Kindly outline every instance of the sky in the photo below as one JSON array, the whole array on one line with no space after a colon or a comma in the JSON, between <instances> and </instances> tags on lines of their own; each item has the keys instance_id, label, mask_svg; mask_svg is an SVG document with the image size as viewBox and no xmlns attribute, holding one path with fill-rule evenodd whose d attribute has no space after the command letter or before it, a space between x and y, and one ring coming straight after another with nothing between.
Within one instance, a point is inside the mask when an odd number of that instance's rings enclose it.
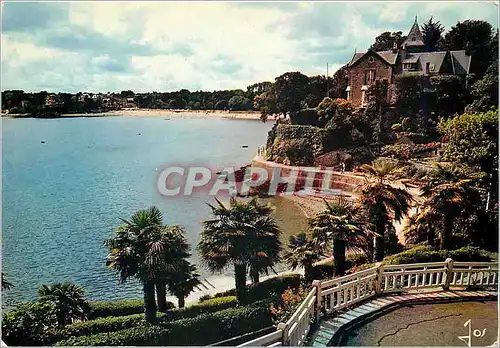
<instances>
[{"instance_id":1,"label":"sky","mask_svg":"<svg viewBox=\"0 0 500 348\"><path fill-rule=\"evenodd\" d=\"M417 15L420 25L432 16L448 30L459 21L469 19L486 20L498 28L498 7L490 1L484 2L322 2L141 2L51 2L2 2L2 81L2 90L21 89L28 91L69 92L117 92L130 89L136 92L190 90L246 89L249 84L265 81L273 81L276 76L289 71L299 71L307 75L326 74L327 61L330 75L350 60L355 50L362 53L372 44L376 36L385 31L401 31L406 35Z\"/></svg>"}]
</instances>

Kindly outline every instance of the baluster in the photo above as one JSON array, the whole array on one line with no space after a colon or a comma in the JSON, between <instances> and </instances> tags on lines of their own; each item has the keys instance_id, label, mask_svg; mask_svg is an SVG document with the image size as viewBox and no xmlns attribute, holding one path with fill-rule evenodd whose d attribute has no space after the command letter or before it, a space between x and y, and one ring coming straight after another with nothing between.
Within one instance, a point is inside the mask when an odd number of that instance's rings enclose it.
<instances>
[{"instance_id":1,"label":"baluster","mask_svg":"<svg viewBox=\"0 0 500 348\"><path fill-rule=\"evenodd\" d=\"M360 279L361 278L358 278L358 282L359 282L357 286L357 299L359 299L361 295L361 284L362 286Z\"/></svg>"}]
</instances>

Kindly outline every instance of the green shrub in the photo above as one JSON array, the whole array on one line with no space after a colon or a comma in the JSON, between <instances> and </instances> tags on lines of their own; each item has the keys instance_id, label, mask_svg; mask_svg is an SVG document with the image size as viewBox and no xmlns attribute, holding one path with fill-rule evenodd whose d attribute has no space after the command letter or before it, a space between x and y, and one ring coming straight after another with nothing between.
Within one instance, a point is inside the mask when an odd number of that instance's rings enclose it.
<instances>
[{"instance_id":1,"label":"green shrub","mask_svg":"<svg viewBox=\"0 0 500 348\"><path fill-rule=\"evenodd\" d=\"M50 332L56 328L57 324L57 319L55 313L55 309L53 305L47 302L36 301L32 302L23 303L11 311L3 315L2 324L2 339L6 344L16 346L24 346L45 345L49 343Z\"/></svg>"},{"instance_id":2,"label":"green shrub","mask_svg":"<svg viewBox=\"0 0 500 348\"><path fill-rule=\"evenodd\" d=\"M137 326L139 324L144 322L144 314L131 314L133 315L101 318L72 324L59 329L50 336L50 341L53 343L62 340L66 340L73 336L78 336L91 335L100 333L117 331ZM213 299L197 304L188 307L172 309L169 313L171 320L175 320L188 318L192 318L204 313L211 313L237 306L237 301L235 296L231 296ZM159 317L164 313L158 313Z\"/></svg>"},{"instance_id":3,"label":"green shrub","mask_svg":"<svg viewBox=\"0 0 500 348\"><path fill-rule=\"evenodd\" d=\"M279 296L286 290L289 288L294 289L298 288L300 286L301 278L300 274L289 274L275 277L268 279L257 284L253 284L247 287L247 299L251 302L259 301L268 298L272 294ZM236 290L232 289L221 293L214 294L214 298L230 296L235 296Z\"/></svg>"},{"instance_id":4,"label":"green shrub","mask_svg":"<svg viewBox=\"0 0 500 348\"><path fill-rule=\"evenodd\" d=\"M110 317L74 323L59 329L51 336L51 343L71 338L73 336L83 336L96 334L100 333L117 331L133 327L138 325L144 321L144 314L133 314L126 316Z\"/></svg>"},{"instance_id":5,"label":"green shrub","mask_svg":"<svg viewBox=\"0 0 500 348\"><path fill-rule=\"evenodd\" d=\"M429 246L424 246L420 245L400 253L389 256L383 259L383 264L405 264L414 263L437 262L443 261L450 257L455 261L467 262L465 261L473 262L490 261L491 257L483 250L476 247L465 247L455 250L442 250L438 251Z\"/></svg>"},{"instance_id":6,"label":"green shrub","mask_svg":"<svg viewBox=\"0 0 500 348\"><path fill-rule=\"evenodd\" d=\"M155 325L145 323L135 327L110 333L103 333L92 335L75 337L56 343L60 346L70 345L82 346L97 345L101 346L122 345L206 345L246 333L255 331L272 325L269 307L269 301L261 301L245 307L232 308L212 313L205 313L193 318L189 318Z\"/></svg>"},{"instance_id":7,"label":"green shrub","mask_svg":"<svg viewBox=\"0 0 500 348\"><path fill-rule=\"evenodd\" d=\"M318 126L318 117L316 109L303 109L296 112L291 112L290 114L290 118L292 125L305 125Z\"/></svg>"},{"instance_id":8,"label":"green shrub","mask_svg":"<svg viewBox=\"0 0 500 348\"><path fill-rule=\"evenodd\" d=\"M91 313L88 319L93 319L102 317L117 316L127 316L127 315L143 313L144 310L143 305L143 300L125 300L123 301L98 301L90 303L91 309Z\"/></svg>"},{"instance_id":9,"label":"green shrub","mask_svg":"<svg viewBox=\"0 0 500 348\"><path fill-rule=\"evenodd\" d=\"M210 313L238 306L238 302L236 296L226 296L205 300L205 301L182 308L177 308L168 312L172 316L174 320L184 318L190 318L205 313Z\"/></svg>"},{"instance_id":10,"label":"green shrub","mask_svg":"<svg viewBox=\"0 0 500 348\"><path fill-rule=\"evenodd\" d=\"M315 265L311 268L311 279L316 280L320 280L325 279L332 278L334 274L334 263L333 261L329 261L327 262Z\"/></svg>"}]
</instances>

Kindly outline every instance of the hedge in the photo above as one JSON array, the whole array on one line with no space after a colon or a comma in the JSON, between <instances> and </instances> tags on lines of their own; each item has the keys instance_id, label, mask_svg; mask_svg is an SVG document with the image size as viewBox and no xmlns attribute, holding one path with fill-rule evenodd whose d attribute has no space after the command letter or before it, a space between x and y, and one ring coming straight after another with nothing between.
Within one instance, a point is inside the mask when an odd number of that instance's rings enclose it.
<instances>
[{"instance_id":1,"label":"hedge","mask_svg":"<svg viewBox=\"0 0 500 348\"><path fill-rule=\"evenodd\" d=\"M429 246L417 246L403 252L386 257L382 262L384 264L406 264L413 263L436 262L445 261L448 257L455 261L468 262L474 262L491 261L491 258L485 251L478 248L469 246L454 250L440 250L438 251Z\"/></svg>"},{"instance_id":2,"label":"hedge","mask_svg":"<svg viewBox=\"0 0 500 348\"><path fill-rule=\"evenodd\" d=\"M262 300L268 298L271 294L280 295L289 288L295 289L299 287L301 280L301 276L298 274L289 274L271 278L256 284L253 284L247 287L247 298L249 302L253 302ZM229 296L235 296L236 292L235 288L221 293L214 294L214 298Z\"/></svg>"},{"instance_id":3,"label":"hedge","mask_svg":"<svg viewBox=\"0 0 500 348\"><path fill-rule=\"evenodd\" d=\"M74 336L81 336L118 331L136 326L144 322L144 314L131 314L133 315L102 318L92 320L74 323L57 330L54 334L49 336L51 343L55 343L55 342L68 339Z\"/></svg>"},{"instance_id":4,"label":"hedge","mask_svg":"<svg viewBox=\"0 0 500 348\"><path fill-rule=\"evenodd\" d=\"M135 327L114 332L76 337L58 342L57 346L89 346L94 345L101 346L124 345L205 345L213 343L246 333L258 330L272 325L269 309L269 301L264 300L245 307L227 309L213 313L205 313L193 318L189 318L155 325L145 323Z\"/></svg>"},{"instance_id":5,"label":"hedge","mask_svg":"<svg viewBox=\"0 0 500 348\"><path fill-rule=\"evenodd\" d=\"M68 339L73 336L80 336L117 331L124 329L131 328L139 324L144 322L144 314L131 314L133 315L101 318L92 320L74 323L57 330L54 334L49 335L49 340L53 343L57 341ZM201 303L186 307L173 309L168 312L170 316L171 320L176 320L195 317L202 314L219 311L237 306L238 302L235 296L229 296L209 300ZM164 313L158 313L159 317Z\"/></svg>"},{"instance_id":6,"label":"hedge","mask_svg":"<svg viewBox=\"0 0 500 348\"><path fill-rule=\"evenodd\" d=\"M135 300L113 301L98 301L90 303L91 309L91 313L88 319L93 319L97 318L113 316L127 316L127 315L143 313L144 309L143 304L143 299L139 300Z\"/></svg>"},{"instance_id":7,"label":"hedge","mask_svg":"<svg viewBox=\"0 0 500 348\"><path fill-rule=\"evenodd\" d=\"M238 303L236 296L225 296L211 299L182 308L177 308L170 311L169 312L173 319L174 320L184 318L189 318L197 316L201 314L214 312L236 307Z\"/></svg>"}]
</instances>

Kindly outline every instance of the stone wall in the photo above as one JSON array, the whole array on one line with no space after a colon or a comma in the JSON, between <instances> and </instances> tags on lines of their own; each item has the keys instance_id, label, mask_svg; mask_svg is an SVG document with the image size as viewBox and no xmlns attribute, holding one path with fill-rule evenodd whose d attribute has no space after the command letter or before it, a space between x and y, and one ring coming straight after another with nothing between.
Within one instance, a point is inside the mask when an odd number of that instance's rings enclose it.
<instances>
[{"instance_id":1,"label":"stone wall","mask_svg":"<svg viewBox=\"0 0 500 348\"><path fill-rule=\"evenodd\" d=\"M291 171L299 169L302 174L305 175L310 172L316 172L315 187L321 187L322 183L322 176L326 171L319 168L311 167L297 167L284 165L282 164L254 159L252 162L252 167L258 167L267 169L269 179L272 175L276 167L277 168L279 175L283 177L289 176ZM347 192L355 192L358 186L364 183L364 177L350 174L333 173L331 177L330 184L330 189L338 189Z\"/></svg>"}]
</instances>

